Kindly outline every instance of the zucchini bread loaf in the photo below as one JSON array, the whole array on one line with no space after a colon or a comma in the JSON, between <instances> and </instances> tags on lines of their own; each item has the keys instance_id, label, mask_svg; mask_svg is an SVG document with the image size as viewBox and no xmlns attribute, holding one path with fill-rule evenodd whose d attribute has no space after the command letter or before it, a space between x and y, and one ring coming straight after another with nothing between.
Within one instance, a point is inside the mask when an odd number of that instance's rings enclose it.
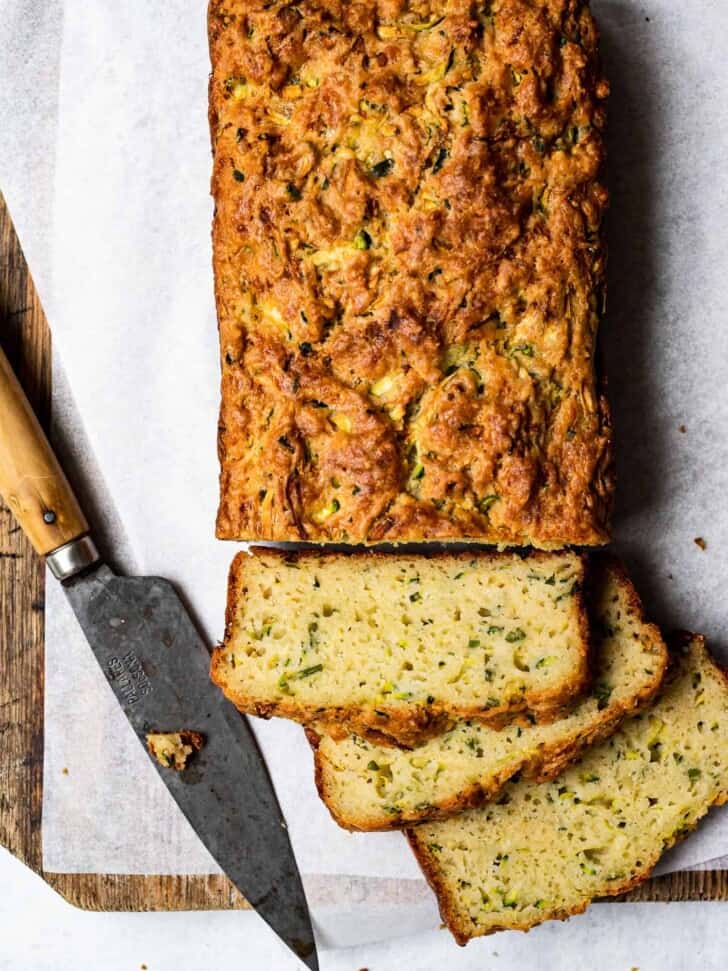
<instances>
[{"instance_id":1,"label":"zucchini bread loaf","mask_svg":"<svg viewBox=\"0 0 728 971\"><path fill-rule=\"evenodd\" d=\"M220 425L221 493L216 532L223 539L365 543L457 539L546 548L606 542L612 487L609 417L592 367L605 278L602 220L607 194L600 180L606 83L599 69L596 30L585 0L377 0L365 1L212 0L208 13L211 57L210 118L214 158L214 264L222 369Z\"/></svg>"},{"instance_id":2,"label":"zucchini bread loaf","mask_svg":"<svg viewBox=\"0 0 728 971\"><path fill-rule=\"evenodd\" d=\"M652 708L625 723L613 737L590 750L579 762L552 782L540 784L523 781L508 784L497 803L441 822L427 823L407 831L411 845L439 901L441 914L459 943L502 929L527 929L548 919L564 919L585 909L593 898L621 894L647 878L664 850L691 831L711 807L728 801L728 678L707 653L702 638L695 637L677 663L662 694Z\"/></svg>"},{"instance_id":3,"label":"zucchini bread loaf","mask_svg":"<svg viewBox=\"0 0 728 971\"><path fill-rule=\"evenodd\" d=\"M353 831L391 829L422 820L443 818L496 797L506 782L519 771L531 778L546 779L557 775L588 746L610 735L624 718L649 702L661 684L667 664L667 649L657 628L645 621L640 601L622 566L606 557L595 564L588 597L596 658L593 689L566 717L547 725L512 725L499 731L474 721L458 722L451 730L410 751L386 747L354 735L340 741L308 732L315 750L316 781L320 795L338 824Z\"/></svg>"},{"instance_id":4,"label":"zucchini bread loaf","mask_svg":"<svg viewBox=\"0 0 728 971\"><path fill-rule=\"evenodd\" d=\"M574 553L476 554L392 555L366 552L348 555L256 549L254 557L241 552L231 567L225 638L212 660L212 678L242 712L288 717L341 736L353 730L404 745L415 744L460 718L502 722L516 712L531 712L545 719L554 717L585 688L588 676L588 622L581 592L585 568L584 557Z\"/></svg>"}]
</instances>

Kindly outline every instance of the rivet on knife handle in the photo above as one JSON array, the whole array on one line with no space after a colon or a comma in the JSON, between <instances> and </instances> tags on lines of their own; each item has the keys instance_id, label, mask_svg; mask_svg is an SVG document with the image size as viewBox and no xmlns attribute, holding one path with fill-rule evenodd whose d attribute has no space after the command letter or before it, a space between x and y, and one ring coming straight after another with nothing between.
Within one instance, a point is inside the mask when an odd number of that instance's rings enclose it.
<instances>
[{"instance_id":1,"label":"rivet on knife handle","mask_svg":"<svg viewBox=\"0 0 728 971\"><path fill-rule=\"evenodd\" d=\"M51 556L49 563L60 578L66 578L98 559L93 542L87 537L89 526L68 482L34 413L4 353L0 349L0 493L37 552L44 557L59 551L58 557Z\"/></svg>"}]
</instances>

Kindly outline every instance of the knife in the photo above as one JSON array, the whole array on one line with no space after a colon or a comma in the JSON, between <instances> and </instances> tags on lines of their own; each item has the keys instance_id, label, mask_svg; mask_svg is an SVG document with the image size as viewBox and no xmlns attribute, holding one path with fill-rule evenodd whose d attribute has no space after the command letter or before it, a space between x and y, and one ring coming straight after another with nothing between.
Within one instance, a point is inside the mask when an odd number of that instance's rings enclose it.
<instances>
[{"instance_id":1,"label":"knife","mask_svg":"<svg viewBox=\"0 0 728 971\"><path fill-rule=\"evenodd\" d=\"M197 732L203 745L180 772L151 758L167 788L215 860L259 915L312 971L318 971L316 947L307 904L285 822L262 757L246 720L227 702L209 679L209 653L173 586L163 578L118 576L100 557L83 512L5 355L0 349L0 493L34 547L63 588L91 648L145 752L147 734Z\"/></svg>"}]
</instances>

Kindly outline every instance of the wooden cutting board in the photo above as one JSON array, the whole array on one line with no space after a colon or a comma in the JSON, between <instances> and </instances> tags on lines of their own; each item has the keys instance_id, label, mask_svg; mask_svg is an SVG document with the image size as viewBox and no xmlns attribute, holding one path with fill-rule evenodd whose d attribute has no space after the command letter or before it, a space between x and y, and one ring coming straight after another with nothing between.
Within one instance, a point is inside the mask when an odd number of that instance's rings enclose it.
<instances>
[{"instance_id":1,"label":"wooden cutting board","mask_svg":"<svg viewBox=\"0 0 728 971\"><path fill-rule=\"evenodd\" d=\"M119 911L245 909L247 903L224 876L155 876L100 874L60 874L43 872L41 826L43 791L44 609L44 567L0 500L0 842L71 903L86 910ZM0 342L42 423L47 427L50 403L51 349L50 332L3 198L0 193ZM705 900L728 899L728 871L677 873L649 881L620 899L636 901Z\"/></svg>"}]
</instances>

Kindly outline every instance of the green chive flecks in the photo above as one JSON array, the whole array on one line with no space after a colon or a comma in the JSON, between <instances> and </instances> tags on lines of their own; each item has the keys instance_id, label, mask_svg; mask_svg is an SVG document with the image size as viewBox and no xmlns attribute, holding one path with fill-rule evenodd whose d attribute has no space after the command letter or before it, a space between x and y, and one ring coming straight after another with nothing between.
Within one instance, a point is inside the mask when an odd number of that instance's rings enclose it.
<instances>
[{"instance_id":1,"label":"green chive flecks","mask_svg":"<svg viewBox=\"0 0 728 971\"><path fill-rule=\"evenodd\" d=\"M297 676L299 679L306 678L322 671L323 669L323 664L317 664L310 667L305 668L298 672Z\"/></svg>"}]
</instances>

